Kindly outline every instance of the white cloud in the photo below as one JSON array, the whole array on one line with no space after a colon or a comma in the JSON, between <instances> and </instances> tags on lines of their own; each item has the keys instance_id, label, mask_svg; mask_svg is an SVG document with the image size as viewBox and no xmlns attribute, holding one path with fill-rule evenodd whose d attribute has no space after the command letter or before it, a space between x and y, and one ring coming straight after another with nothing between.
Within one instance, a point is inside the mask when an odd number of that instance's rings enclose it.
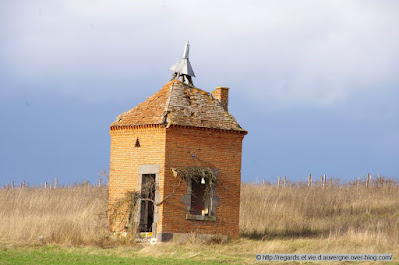
<instances>
[{"instance_id":1,"label":"white cloud","mask_svg":"<svg viewBox=\"0 0 399 265\"><path fill-rule=\"evenodd\" d=\"M192 45L191 60L197 76L196 83L206 86L225 85L244 88L241 93L251 100L282 105L312 104L326 106L347 100L348 96L365 91L380 89L382 84L399 84L396 70L398 66L399 28L398 3L393 1L196 1L78 1L63 1L9 1L6 7L3 3L2 23L0 29L4 39L0 45L0 56L10 71L27 79L64 78L110 79L143 77L158 78L180 57L185 40L190 39ZM87 95L95 88L70 88L73 93Z\"/></svg>"}]
</instances>

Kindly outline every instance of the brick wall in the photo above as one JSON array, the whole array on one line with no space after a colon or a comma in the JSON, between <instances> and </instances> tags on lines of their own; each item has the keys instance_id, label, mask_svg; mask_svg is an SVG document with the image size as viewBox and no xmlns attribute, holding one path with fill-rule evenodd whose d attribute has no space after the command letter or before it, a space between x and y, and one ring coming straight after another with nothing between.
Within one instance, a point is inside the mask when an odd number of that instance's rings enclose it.
<instances>
[{"instance_id":1,"label":"brick wall","mask_svg":"<svg viewBox=\"0 0 399 265\"><path fill-rule=\"evenodd\" d=\"M164 212L167 213L163 216L162 229L162 233L188 233L192 232L204 234L222 234L232 236L238 236L239 230L238 226L239 218L240 193L241 177L241 156L242 140L244 135L236 132L229 132L210 129L202 129L182 127L172 127L167 130L166 139L166 148L165 195L171 192L178 182L178 178L175 178L169 168L174 167L198 166L198 162L195 161L194 155L203 162L208 163L219 169L219 180L221 184L217 186L217 191L220 201L216 214L217 222L208 221L186 220L185 215L185 206L182 202L182 195L187 193L187 183L183 183L175 193L177 194L164 203Z\"/></svg>"},{"instance_id":2,"label":"brick wall","mask_svg":"<svg viewBox=\"0 0 399 265\"><path fill-rule=\"evenodd\" d=\"M187 191L187 183L182 183L173 196L169 197L158 209L159 215L159 221L157 225L157 233L183 233L220 234L232 236L238 236L239 230L238 226L239 218L241 174L241 156L243 133L208 129L203 129L174 126L167 128L160 126L145 126L139 128L135 127L111 130L111 153L109 191L109 201L110 207L125 195L127 191L138 190L139 165L160 164L159 183L161 199L171 193L178 183L179 179L174 177L170 168L176 167L199 166L193 156L219 169L219 182L217 191L220 201L216 214L216 222L207 221L185 220L185 206L182 202L182 197ZM123 211L110 228L114 231L123 231L124 225ZM141 147L135 147L137 137L139 140Z\"/></svg>"},{"instance_id":3,"label":"brick wall","mask_svg":"<svg viewBox=\"0 0 399 265\"><path fill-rule=\"evenodd\" d=\"M109 206L111 207L116 202L120 200L125 196L127 191L134 191L138 189L139 175L139 165L157 164L160 165L159 180L160 187L163 187L164 173L165 149L166 129L160 126L145 126L143 127L134 127L123 129L113 129L110 131L111 139L110 164L109 193ZM121 209L121 214L118 215L111 226L111 231L123 231L126 222L125 213L126 209ZM139 139L140 147L135 147L137 138Z\"/></svg>"}]
</instances>

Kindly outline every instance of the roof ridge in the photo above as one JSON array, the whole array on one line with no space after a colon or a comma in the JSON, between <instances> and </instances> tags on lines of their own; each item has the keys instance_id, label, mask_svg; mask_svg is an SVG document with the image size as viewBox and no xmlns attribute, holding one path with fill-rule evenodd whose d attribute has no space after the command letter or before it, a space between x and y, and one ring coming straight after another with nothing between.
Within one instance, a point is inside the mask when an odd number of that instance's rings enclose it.
<instances>
[{"instance_id":1,"label":"roof ridge","mask_svg":"<svg viewBox=\"0 0 399 265\"><path fill-rule=\"evenodd\" d=\"M169 90L169 94L168 98L166 102L164 111L166 112L168 109L170 105L171 97L172 92L173 92L174 85L175 83L173 79L171 86Z\"/></svg>"}]
</instances>

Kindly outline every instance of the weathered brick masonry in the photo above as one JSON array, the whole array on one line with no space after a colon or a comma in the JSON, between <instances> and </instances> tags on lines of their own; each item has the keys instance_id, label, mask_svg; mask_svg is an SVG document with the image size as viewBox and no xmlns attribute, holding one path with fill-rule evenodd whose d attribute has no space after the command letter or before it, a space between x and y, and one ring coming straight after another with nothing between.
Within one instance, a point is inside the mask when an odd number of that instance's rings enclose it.
<instances>
[{"instance_id":1,"label":"weathered brick masonry","mask_svg":"<svg viewBox=\"0 0 399 265\"><path fill-rule=\"evenodd\" d=\"M227 112L228 98L228 88L218 88L212 94L174 79L140 105L120 115L111 126L111 151L109 193L109 202L110 208L125 196L126 192L140 190L141 174L157 174L157 180L159 188L158 201L172 193L180 180L173 175L171 168L181 168L193 166L198 166L198 161L204 162L219 170L217 192L219 200L216 210L216 220L186 220L186 207L182 198L187 192L188 183L182 183L168 199L157 208L157 215L154 219L158 240L170 239L176 233L220 234L231 236L238 236L238 232L241 174L241 152L243 137L247 132L241 128L234 118ZM127 220L125 213L126 209L121 209L120 213L110 226L113 231L124 231Z\"/></svg>"},{"instance_id":2,"label":"weathered brick masonry","mask_svg":"<svg viewBox=\"0 0 399 265\"><path fill-rule=\"evenodd\" d=\"M241 145L243 137L241 133L207 129L202 129L179 127L172 127L168 129L166 136L166 168L174 167L195 166L196 162L192 155L194 155L204 161L208 161L220 171L219 176L220 184L217 188L218 195L220 199L220 203L217 209L216 222L189 220L185 220L185 209L181 197L186 191L186 185L182 185L176 196L172 197L164 206L164 213L170 213L163 216L162 229L164 233L188 233L192 232L208 234L220 234L232 236L238 236L239 205L240 205L241 163ZM165 171L165 180L169 185L164 189L167 195L176 184L178 180L174 178L171 171Z\"/></svg>"},{"instance_id":3,"label":"weathered brick masonry","mask_svg":"<svg viewBox=\"0 0 399 265\"><path fill-rule=\"evenodd\" d=\"M120 200L123 199L128 191L137 191L139 186L139 165L160 165L160 187L163 186L164 179L165 163L166 127L157 125L148 125L146 126L125 127L123 128L113 127L110 132L111 138L111 152L110 167L109 190L109 205L111 206ZM121 213L115 221L111 225L111 230L116 231L124 231L127 219L122 220L125 214ZM139 139L140 147L135 147L137 139Z\"/></svg>"}]
</instances>

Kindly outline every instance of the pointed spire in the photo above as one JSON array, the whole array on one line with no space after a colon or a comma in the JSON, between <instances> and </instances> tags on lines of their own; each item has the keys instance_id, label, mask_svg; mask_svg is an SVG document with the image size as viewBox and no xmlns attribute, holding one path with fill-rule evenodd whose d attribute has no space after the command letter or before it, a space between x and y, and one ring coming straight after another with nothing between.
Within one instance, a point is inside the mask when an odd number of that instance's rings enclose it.
<instances>
[{"instance_id":1,"label":"pointed spire","mask_svg":"<svg viewBox=\"0 0 399 265\"><path fill-rule=\"evenodd\" d=\"M182 58L184 59L188 59L189 57L189 47L190 45L188 40L185 45L185 47L184 51L183 56Z\"/></svg>"},{"instance_id":2,"label":"pointed spire","mask_svg":"<svg viewBox=\"0 0 399 265\"><path fill-rule=\"evenodd\" d=\"M173 78L177 78L181 77L183 82L185 82L191 85L193 85L193 83L191 77L195 77L195 75L190 63L189 58L189 49L190 45L188 40L185 45L185 49L184 50L182 59L181 59L168 70L174 72Z\"/></svg>"}]
</instances>

